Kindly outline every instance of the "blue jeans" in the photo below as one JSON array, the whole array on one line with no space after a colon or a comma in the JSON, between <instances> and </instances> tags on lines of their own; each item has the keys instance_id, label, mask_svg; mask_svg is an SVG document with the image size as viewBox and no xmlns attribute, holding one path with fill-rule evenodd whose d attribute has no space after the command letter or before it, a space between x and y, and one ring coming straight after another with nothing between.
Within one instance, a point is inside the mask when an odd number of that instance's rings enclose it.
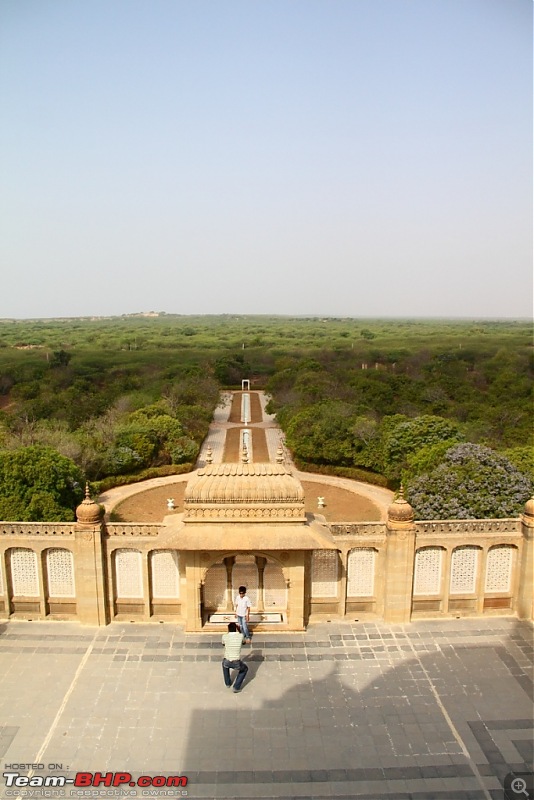
<instances>
[{"instance_id":1,"label":"blue jeans","mask_svg":"<svg viewBox=\"0 0 534 800\"><path fill-rule=\"evenodd\" d=\"M237 620L240 627L241 631L246 639L250 639L250 633L247 622L246 617L237 616Z\"/></svg>"},{"instance_id":2,"label":"blue jeans","mask_svg":"<svg viewBox=\"0 0 534 800\"><path fill-rule=\"evenodd\" d=\"M231 661L225 658L222 662L223 675L225 684L228 688L233 684L230 675L230 669L238 669L238 674L234 684L234 691L238 691L240 689L248 671L248 666L241 660Z\"/></svg>"}]
</instances>

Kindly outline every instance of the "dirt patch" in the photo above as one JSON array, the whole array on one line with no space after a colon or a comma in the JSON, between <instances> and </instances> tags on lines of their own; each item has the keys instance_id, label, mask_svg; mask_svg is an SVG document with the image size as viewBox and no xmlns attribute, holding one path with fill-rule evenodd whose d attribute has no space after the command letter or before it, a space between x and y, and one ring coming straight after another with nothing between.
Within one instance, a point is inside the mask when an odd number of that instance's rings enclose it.
<instances>
[{"instance_id":1,"label":"dirt patch","mask_svg":"<svg viewBox=\"0 0 534 800\"><path fill-rule=\"evenodd\" d=\"M328 522L358 522L381 521L380 508L369 499L354 492L326 484L302 481L305 497L305 510L309 513L322 514ZM318 508L318 496L325 498L325 508Z\"/></svg>"},{"instance_id":2,"label":"dirt patch","mask_svg":"<svg viewBox=\"0 0 534 800\"><path fill-rule=\"evenodd\" d=\"M262 463L266 463L270 462L269 450L268 449L265 430L261 429L252 429L252 437L253 459L255 462Z\"/></svg>"},{"instance_id":3,"label":"dirt patch","mask_svg":"<svg viewBox=\"0 0 534 800\"><path fill-rule=\"evenodd\" d=\"M184 498L185 490L187 483L183 482L177 483L145 490L131 496L122 501L114 507L111 513L111 520L118 522L161 522L166 515L182 513L184 509ZM168 498L173 498L175 505L175 511L168 510L167 503Z\"/></svg>"},{"instance_id":4,"label":"dirt patch","mask_svg":"<svg viewBox=\"0 0 534 800\"><path fill-rule=\"evenodd\" d=\"M380 521L380 510L372 501L353 492L323 483L302 481L305 494L305 510L309 513L323 514L327 522L345 522ZM185 481L142 491L125 499L112 510L112 520L119 522L161 522L166 515L182 513L184 508ZM167 498L174 498L175 510L169 512L167 505ZM318 508L318 496L324 497L325 505L322 509Z\"/></svg>"}]
</instances>

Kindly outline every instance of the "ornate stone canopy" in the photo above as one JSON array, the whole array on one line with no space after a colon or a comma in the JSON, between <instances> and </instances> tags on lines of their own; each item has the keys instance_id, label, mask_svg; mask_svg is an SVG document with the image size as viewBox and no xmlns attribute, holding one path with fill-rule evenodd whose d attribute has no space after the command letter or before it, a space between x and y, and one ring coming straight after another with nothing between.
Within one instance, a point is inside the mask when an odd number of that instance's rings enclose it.
<instances>
[{"instance_id":1,"label":"ornate stone canopy","mask_svg":"<svg viewBox=\"0 0 534 800\"><path fill-rule=\"evenodd\" d=\"M184 499L184 513L181 519L175 516L166 517L165 523L170 535L169 544L181 550L297 550L338 549L327 526L305 513L303 486L283 463L221 463L217 465L208 465L196 471L187 484Z\"/></svg>"},{"instance_id":2,"label":"ornate stone canopy","mask_svg":"<svg viewBox=\"0 0 534 800\"><path fill-rule=\"evenodd\" d=\"M198 470L190 480L185 491L184 506L184 522L204 522L209 521L269 523L276 522L305 522L304 493L301 483L291 473L285 465L277 463L224 463L216 465L210 465Z\"/></svg>"}]
</instances>

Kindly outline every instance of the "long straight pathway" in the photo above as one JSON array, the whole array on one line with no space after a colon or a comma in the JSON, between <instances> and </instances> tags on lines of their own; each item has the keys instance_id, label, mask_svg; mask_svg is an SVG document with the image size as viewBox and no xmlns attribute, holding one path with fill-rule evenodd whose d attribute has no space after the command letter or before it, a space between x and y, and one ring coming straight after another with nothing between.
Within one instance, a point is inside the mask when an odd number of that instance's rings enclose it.
<instances>
[{"instance_id":1,"label":"long straight pathway","mask_svg":"<svg viewBox=\"0 0 534 800\"><path fill-rule=\"evenodd\" d=\"M253 449L253 460L258 461L263 460L276 462L279 447L282 446L286 463L291 466L295 475L301 480L330 484L356 493L372 501L380 509L383 519L386 519L388 505L392 502L393 493L385 488L343 478L300 472L295 469L288 452L284 446L283 434L274 417L266 413L267 398L263 392L251 392L257 397L254 401L255 419L260 419L258 404L261 409L261 421L252 423L247 426L256 435L261 433L261 439L253 440L258 442L257 452ZM211 451L211 459L214 464L221 463L225 456L227 433L231 431L238 431L243 427L242 423L230 423L229 419L232 405L240 409L240 403L234 403L234 395L229 392L222 394L220 405L215 409L214 417L200 451L196 466L200 468L207 464L208 451ZM175 475L147 480L139 483L116 487L103 493L97 500L105 506L108 515L121 500L144 490L166 485L170 488L173 483L180 483L188 481L192 473L181 475ZM240 445L234 443L232 460L237 460L235 455Z\"/></svg>"},{"instance_id":2,"label":"long straight pathway","mask_svg":"<svg viewBox=\"0 0 534 800\"><path fill-rule=\"evenodd\" d=\"M405 625L349 622L313 625L304 633L255 635L244 656L250 668L242 693L234 694L223 687L220 636L184 634L177 625L113 624L104 628L85 628L76 623L9 621L0 627L0 747L4 774L74 777L77 773L130 773L125 785L92 788L83 783L44 790L31 785L12 787L4 776L0 798L83 797L167 797L314 800L503 800L503 782L512 770L531 788L532 760L532 625L512 619L418 621ZM166 778L188 777L187 788L160 786ZM159 777L159 786L147 788L136 785L140 776Z\"/></svg>"}]
</instances>

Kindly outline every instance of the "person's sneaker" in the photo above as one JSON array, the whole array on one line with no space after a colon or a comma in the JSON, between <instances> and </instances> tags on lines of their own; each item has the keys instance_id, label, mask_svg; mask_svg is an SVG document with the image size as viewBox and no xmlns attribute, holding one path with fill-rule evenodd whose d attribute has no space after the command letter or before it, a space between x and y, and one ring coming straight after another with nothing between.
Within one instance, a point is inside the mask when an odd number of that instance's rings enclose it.
<instances>
[{"instance_id":1,"label":"person's sneaker","mask_svg":"<svg viewBox=\"0 0 534 800\"><path fill-rule=\"evenodd\" d=\"M245 644L251 644L251 639L249 638L250 639L245 639Z\"/></svg>"},{"instance_id":2,"label":"person's sneaker","mask_svg":"<svg viewBox=\"0 0 534 800\"><path fill-rule=\"evenodd\" d=\"M238 689L234 688L233 691L235 693L239 693L241 692L241 688Z\"/></svg>"}]
</instances>

